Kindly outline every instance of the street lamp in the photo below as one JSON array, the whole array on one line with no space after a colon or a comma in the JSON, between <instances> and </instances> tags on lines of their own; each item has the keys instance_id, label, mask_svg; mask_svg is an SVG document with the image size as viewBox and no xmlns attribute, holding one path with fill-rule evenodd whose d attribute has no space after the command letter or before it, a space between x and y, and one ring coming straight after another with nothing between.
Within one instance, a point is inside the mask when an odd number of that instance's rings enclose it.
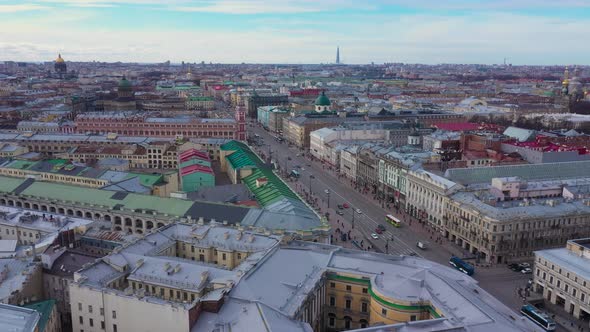
<instances>
[{"instance_id":1,"label":"street lamp","mask_svg":"<svg viewBox=\"0 0 590 332\"><path fill-rule=\"evenodd\" d=\"M315 175L314 177L311 173L309 176L309 187L310 197L311 199L312 191L311 183L312 181L310 180L315 179Z\"/></svg>"},{"instance_id":2,"label":"street lamp","mask_svg":"<svg viewBox=\"0 0 590 332\"><path fill-rule=\"evenodd\" d=\"M327 189L326 188L325 193L327 197L327 207L329 210L330 206L330 193L331 193L329 189Z\"/></svg>"}]
</instances>

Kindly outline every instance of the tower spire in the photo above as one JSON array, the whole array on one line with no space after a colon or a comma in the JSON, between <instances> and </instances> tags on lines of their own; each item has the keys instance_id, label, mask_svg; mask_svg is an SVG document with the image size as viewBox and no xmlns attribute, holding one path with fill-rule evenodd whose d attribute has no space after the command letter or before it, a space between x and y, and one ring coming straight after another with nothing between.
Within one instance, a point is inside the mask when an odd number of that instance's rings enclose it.
<instances>
[{"instance_id":1,"label":"tower spire","mask_svg":"<svg viewBox=\"0 0 590 332\"><path fill-rule=\"evenodd\" d=\"M336 60L336 64L340 64L340 57L339 46L337 46Z\"/></svg>"}]
</instances>

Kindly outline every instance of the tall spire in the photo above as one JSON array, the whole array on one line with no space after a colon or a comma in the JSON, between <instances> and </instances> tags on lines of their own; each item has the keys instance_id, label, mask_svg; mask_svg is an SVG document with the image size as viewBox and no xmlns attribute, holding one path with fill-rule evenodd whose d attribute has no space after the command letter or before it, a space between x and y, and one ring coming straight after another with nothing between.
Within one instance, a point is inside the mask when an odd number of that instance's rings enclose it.
<instances>
[{"instance_id":1,"label":"tall spire","mask_svg":"<svg viewBox=\"0 0 590 332\"><path fill-rule=\"evenodd\" d=\"M339 46L337 46L336 60L336 64L340 64L340 57Z\"/></svg>"}]
</instances>

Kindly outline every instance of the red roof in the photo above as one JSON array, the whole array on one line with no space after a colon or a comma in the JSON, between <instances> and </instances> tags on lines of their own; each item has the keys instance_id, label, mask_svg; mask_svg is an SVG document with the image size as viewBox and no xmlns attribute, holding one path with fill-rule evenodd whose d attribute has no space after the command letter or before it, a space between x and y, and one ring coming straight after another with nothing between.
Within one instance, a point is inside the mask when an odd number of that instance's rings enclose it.
<instances>
[{"instance_id":1,"label":"red roof","mask_svg":"<svg viewBox=\"0 0 590 332\"><path fill-rule=\"evenodd\" d=\"M504 142L508 144L515 146L522 147L534 150L545 152L555 152L572 151L576 151L580 154L587 154L589 150L585 147L581 146L569 146L550 142L542 141L538 138L536 141L530 142L520 142L516 141Z\"/></svg>"},{"instance_id":2,"label":"red roof","mask_svg":"<svg viewBox=\"0 0 590 332\"><path fill-rule=\"evenodd\" d=\"M183 176L199 172L200 173L214 174L212 169L209 167L204 166L196 164L184 167L180 169L180 175Z\"/></svg>"},{"instance_id":3,"label":"red roof","mask_svg":"<svg viewBox=\"0 0 590 332\"><path fill-rule=\"evenodd\" d=\"M183 152L179 155L179 160L180 162L184 162L191 159L198 159L203 160L210 161L210 159L209 155L205 152L199 151L195 149L190 149Z\"/></svg>"}]
</instances>

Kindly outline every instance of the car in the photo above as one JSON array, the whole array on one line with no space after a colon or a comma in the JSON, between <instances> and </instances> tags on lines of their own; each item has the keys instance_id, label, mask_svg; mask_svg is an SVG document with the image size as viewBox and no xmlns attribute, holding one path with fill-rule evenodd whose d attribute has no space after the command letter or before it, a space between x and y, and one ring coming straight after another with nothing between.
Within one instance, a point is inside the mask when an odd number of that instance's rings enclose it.
<instances>
[{"instance_id":1,"label":"car","mask_svg":"<svg viewBox=\"0 0 590 332\"><path fill-rule=\"evenodd\" d=\"M290 157L286 158L290 161L293 159Z\"/></svg>"},{"instance_id":2,"label":"car","mask_svg":"<svg viewBox=\"0 0 590 332\"><path fill-rule=\"evenodd\" d=\"M524 268L530 268L530 264L528 263L521 263L520 262L519 267Z\"/></svg>"},{"instance_id":3,"label":"car","mask_svg":"<svg viewBox=\"0 0 590 332\"><path fill-rule=\"evenodd\" d=\"M383 232L383 230L378 228L376 228L375 231L377 234L382 234Z\"/></svg>"},{"instance_id":4,"label":"car","mask_svg":"<svg viewBox=\"0 0 590 332\"><path fill-rule=\"evenodd\" d=\"M347 203L343 203L345 204L342 204L343 208L348 209L350 207Z\"/></svg>"},{"instance_id":5,"label":"car","mask_svg":"<svg viewBox=\"0 0 590 332\"><path fill-rule=\"evenodd\" d=\"M532 269L529 267L525 267L527 268L523 268L521 271L522 274L530 274L532 273Z\"/></svg>"},{"instance_id":6,"label":"car","mask_svg":"<svg viewBox=\"0 0 590 332\"><path fill-rule=\"evenodd\" d=\"M324 190L325 195L326 194L330 194L330 190L329 189L325 189L327 190Z\"/></svg>"},{"instance_id":7,"label":"car","mask_svg":"<svg viewBox=\"0 0 590 332\"><path fill-rule=\"evenodd\" d=\"M372 233L371 236L373 239L378 239L379 237L376 233Z\"/></svg>"},{"instance_id":8,"label":"car","mask_svg":"<svg viewBox=\"0 0 590 332\"><path fill-rule=\"evenodd\" d=\"M385 229L386 229L384 225L380 224L377 226L377 229L379 229L383 231L385 231Z\"/></svg>"},{"instance_id":9,"label":"car","mask_svg":"<svg viewBox=\"0 0 590 332\"><path fill-rule=\"evenodd\" d=\"M344 208L342 204L338 204L337 207L339 210L345 209Z\"/></svg>"},{"instance_id":10,"label":"car","mask_svg":"<svg viewBox=\"0 0 590 332\"><path fill-rule=\"evenodd\" d=\"M304 171L305 171L305 168L301 167L301 170Z\"/></svg>"},{"instance_id":11,"label":"car","mask_svg":"<svg viewBox=\"0 0 590 332\"><path fill-rule=\"evenodd\" d=\"M520 271L520 269L519 265L515 263L512 263L508 265L508 268L514 271Z\"/></svg>"},{"instance_id":12,"label":"car","mask_svg":"<svg viewBox=\"0 0 590 332\"><path fill-rule=\"evenodd\" d=\"M339 210L337 210L336 213L337 214L341 216L344 215L343 211Z\"/></svg>"},{"instance_id":13,"label":"car","mask_svg":"<svg viewBox=\"0 0 590 332\"><path fill-rule=\"evenodd\" d=\"M356 209L356 213L358 214L362 214L362 211L360 209Z\"/></svg>"}]
</instances>

